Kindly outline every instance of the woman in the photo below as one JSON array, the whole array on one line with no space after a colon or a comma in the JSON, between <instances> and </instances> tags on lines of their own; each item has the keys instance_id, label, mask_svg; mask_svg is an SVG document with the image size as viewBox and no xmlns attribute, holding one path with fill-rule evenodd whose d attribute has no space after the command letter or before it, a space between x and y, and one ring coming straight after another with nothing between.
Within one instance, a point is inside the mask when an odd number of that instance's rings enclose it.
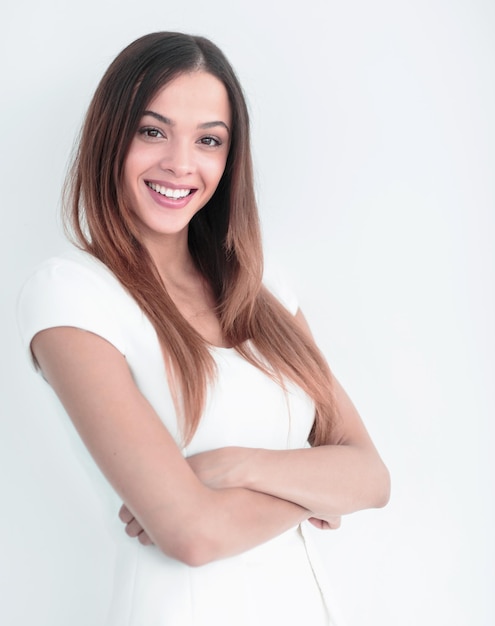
<instances>
[{"instance_id":1,"label":"woman","mask_svg":"<svg viewBox=\"0 0 495 626\"><path fill-rule=\"evenodd\" d=\"M19 309L20 329L36 365L59 396L92 457L124 504L119 514L130 537L117 538L121 557L109 624L117 626L300 624L303 619L314 626L332 623L327 595L303 527L306 520L321 528L337 527L341 515L387 503L389 477L352 403L330 373L292 296L278 283L263 279L261 242L253 188L248 116L241 88L224 55L208 40L176 33L154 33L135 41L116 58L103 78L90 105L67 190L70 219L79 250L44 263L23 288Z\"/></svg>"}]
</instances>

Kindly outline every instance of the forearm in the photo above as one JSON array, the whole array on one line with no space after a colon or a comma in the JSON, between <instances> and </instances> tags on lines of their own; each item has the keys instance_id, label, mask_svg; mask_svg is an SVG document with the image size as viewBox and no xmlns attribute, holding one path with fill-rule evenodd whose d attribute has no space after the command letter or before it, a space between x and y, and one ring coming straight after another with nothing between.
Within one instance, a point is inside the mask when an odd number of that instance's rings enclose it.
<instances>
[{"instance_id":1,"label":"forearm","mask_svg":"<svg viewBox=\"0 0 495 626\"><path fill-rule=\"evenodd\" d=\"M350 445L328 445L313 448L290 450L255 450L249 463L238 467L238 476L231 476L232 480L250 489L269 494L295 503L309 510L317 517L348 514L361 509L384 506L388 500L390 487L388 471L374 449L365 449Z\"/></svg>"},{"instance_id":2,"label":"forearm","mask_svg":"<svg viewBox=\"0 0 495 626\"><path fill-rule=\"evenodd\" d=\"M271 495L242 488L215 489L209 505L207 516L198 521L197 531L203 539L198 547L198 559L200 563L215 560L244 552L269 540L296 526L310 516L310 512L299 505Z\"/></svg>"},{"instance_id":3,"label":"forearm","mask_svg":"<svg viewBox=\"0 0 495 626\"><path fill-rule=\"evenodd\" d=\"M235 481L230 483L266 493L294 502L309 510L317 517L327 518L333 515L344 515L361 509L380 507L388 502L390 490L390 479L388 471L380 457L354 405L338 381L334 379L336 415L332 430L332 437L328 444L316 447L290 450L267 450L261 449L238 455L246 462L229 464L232 472L226 475Z\"/></svg>"},{"instance_id":4,"label":"forearm","mask_svg":"<svg viewBox=\"0 0 495 626\"><path fill-rule=\"evenodd\" d=\"M298 505L270 495L241 488L212 489L205 488L202 496L198 499L196 509L172 528L167 523L165 512L156 511L157 517L164 517L163 524L155 523L152 528L146 528L125 506L121 512L121 520L127 524L127 532L132 538L141 535L144 544L154 543L166 554L189 565L196 566L238 554L257 546L279 535L310 517L310 512Z\"/></svg>"}]
</instances>

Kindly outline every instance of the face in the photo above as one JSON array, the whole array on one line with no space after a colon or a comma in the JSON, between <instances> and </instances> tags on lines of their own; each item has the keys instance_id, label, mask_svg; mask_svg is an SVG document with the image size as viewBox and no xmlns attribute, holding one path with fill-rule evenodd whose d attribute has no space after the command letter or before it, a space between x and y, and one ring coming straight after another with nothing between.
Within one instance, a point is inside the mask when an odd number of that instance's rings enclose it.
<instances>
[{"instance_id":1,"label":"face","mask_svg":"<svg viewBox=\"0 0 495 626\"><path fill-rule=\"evenodd\" d=\"M124 189L145 243L153 241L186 236L189 221L211 198L224 172L230 144L231 113L227 91L222 82L213 75L200 71L180 75L161 89L147 107L131 145L124 166Z\"/></svg>"}]
</instances>

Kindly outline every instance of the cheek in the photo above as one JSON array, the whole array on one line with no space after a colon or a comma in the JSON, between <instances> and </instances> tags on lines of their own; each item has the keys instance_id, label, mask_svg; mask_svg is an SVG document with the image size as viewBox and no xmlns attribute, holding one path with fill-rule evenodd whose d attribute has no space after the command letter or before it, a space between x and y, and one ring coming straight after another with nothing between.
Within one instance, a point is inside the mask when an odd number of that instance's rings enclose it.
<instances>
[{"instance_id":1,"label":"cheek","mask_svg":"<svg viewBox=\"0 0 495 626\"><path fill-rule=\"evenodd\" d=\"M137 149L131 146L131 147L124 163L122 180L124 189L127 194L131 194L135 193L139 177L142 173L145 166L144 157L143 153Z\"/></svg>"},{"instance_id":2,"label":"cheek","mask_svg":"<svg viewBox=\"0 0 495 626\"><path fill-rule=\"evenodd\" d=\"M209 163L208 170L208 176L210 181L216 185L218 184L225 170L227 158L219 155L219 157L213 161Z\"/></svg>"},{"instance_id":3,"label":"cheek","mask_svg":"<svg viewBox=\"0 0 495 626\"><path fill-rule=\"evenodd\" d=\"M139 165L139 155L134 151L130 151L125 160L124 165L123 171L124 175L124 179L127 183L131 183L133 178L135 178Z\"/></svg>"},{"instance_id":4,"label":"cheek","mask_svg":"<svg viewBox=\"0 0 495 626\"><path fill-rule=\"evenodd\" d=\"M150 163L154 161L154 155L153 151L149 149L149 146L144 145L136 139L131 144L124 163L124 175L131 185L142 172L148 168Z\"/></svg>"}]
</instances>

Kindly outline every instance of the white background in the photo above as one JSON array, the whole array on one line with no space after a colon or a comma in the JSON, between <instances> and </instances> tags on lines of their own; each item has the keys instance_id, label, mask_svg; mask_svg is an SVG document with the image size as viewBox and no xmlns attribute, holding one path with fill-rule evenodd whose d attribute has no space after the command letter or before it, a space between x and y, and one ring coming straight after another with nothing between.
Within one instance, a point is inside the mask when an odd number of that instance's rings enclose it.
<instances>
[{"instance_id":1,"label":"white background","mask_svg":"<svg viewBox=\"0 0 495 626\"><path fill-rule=\"evenodd\" d=\"M75 4L56 0L3 2L0 12L2 292L0 478L0 622L6 626L100 626L111 579L111 554L84 471L74 463L63 417L47 387L29 369L15 329L15 297L23 280L37 262L59 251L64 244L59 221L59 194L71 147L94 88L109 62L131 39L156 30L179 30L209 36L228 54L246 90L252 116L257 185L266 244L291 275L303 309L334 370L357 404L393 476L393 497L387 509L360 513L345 519L340 531L319 536L338 602L349 626L492 626L495 622L494 484L495 332L494 264L495 204L495 4L490 0L271 1L184 0L180 2L89 0Z\"/></svg>"}]
</instances>

